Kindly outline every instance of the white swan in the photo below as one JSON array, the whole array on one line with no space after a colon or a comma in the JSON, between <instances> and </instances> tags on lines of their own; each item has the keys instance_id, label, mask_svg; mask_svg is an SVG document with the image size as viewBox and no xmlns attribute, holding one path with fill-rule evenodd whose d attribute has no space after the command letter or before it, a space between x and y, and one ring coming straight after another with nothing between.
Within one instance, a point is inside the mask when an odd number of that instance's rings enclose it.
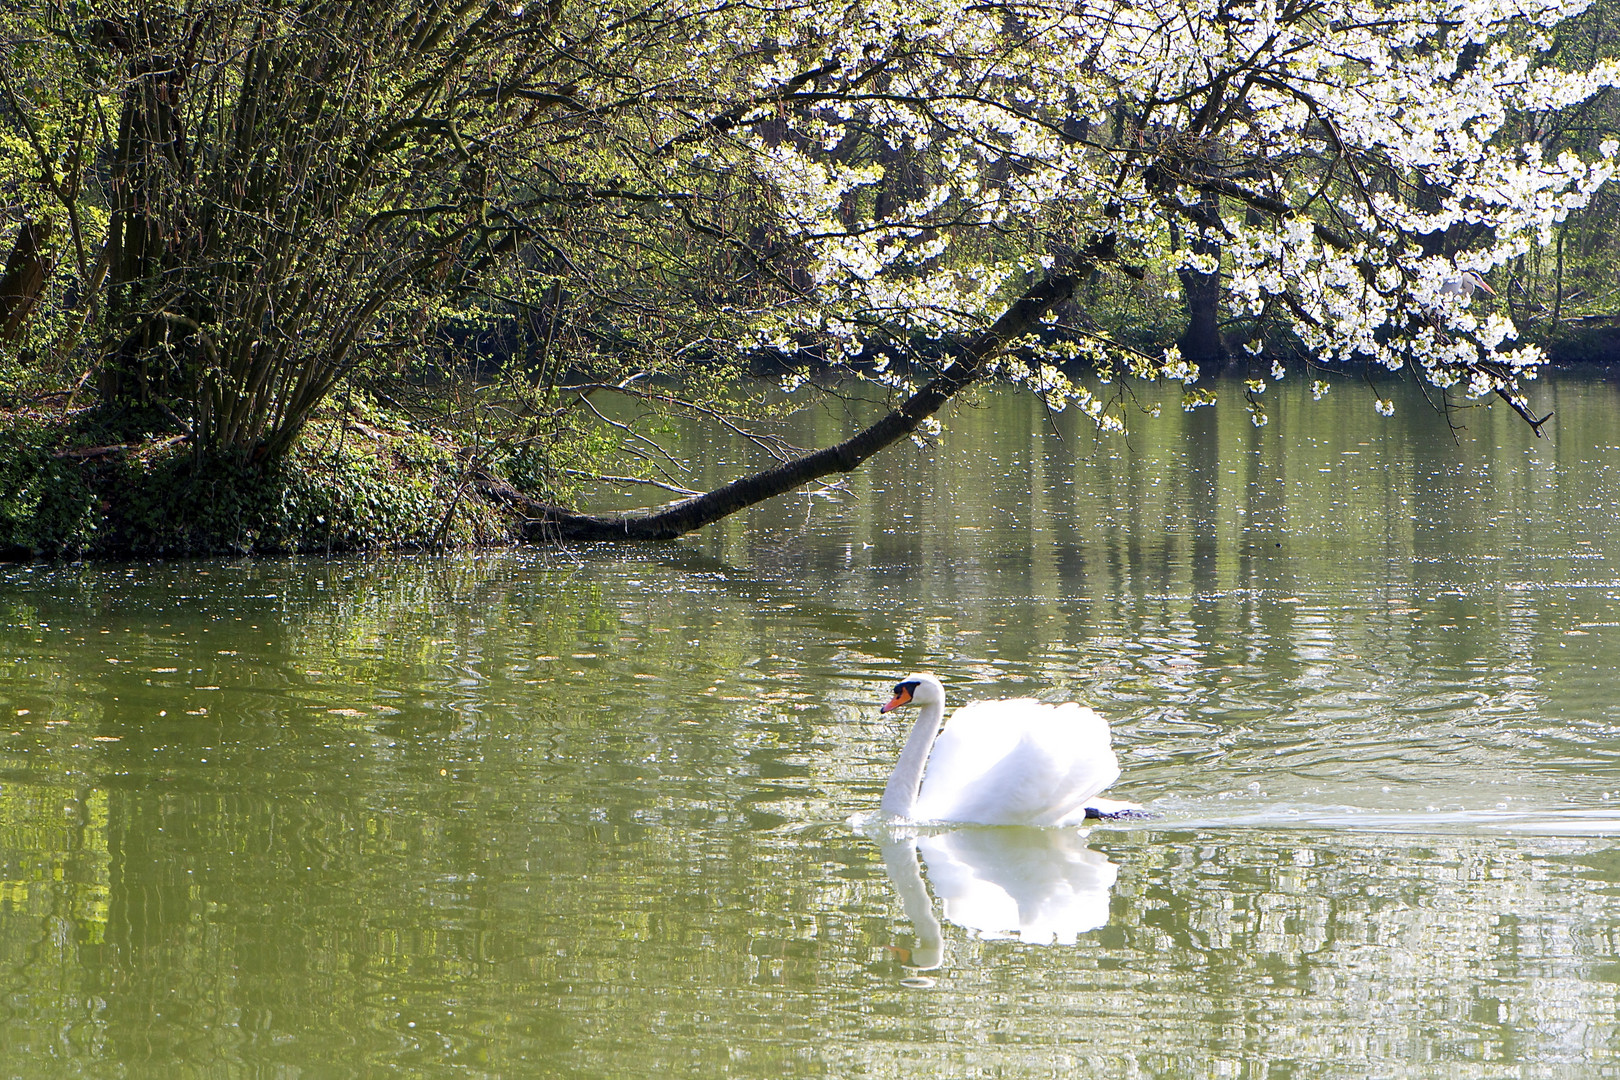
<instances>
[{"instance_id":1,"label":"white swan","mask_svg":"<svg viewBox=\"0 0 1620 1080\"><path fill-rule=\"evenodd\" d=\"M920 672L899 683L883 712L916 703L923 713L911 731L885 789L880 810L889 817L906 821L1048 826L1073 825L1089 818L1124 816L1141 810L1133 804L1095 798L1121 775L1106 721L1092 710L1071 702L1054 706L1028 698L972 703L957 710L941 733L945 691L936 676Z\"/></svg>"}]
</instances>

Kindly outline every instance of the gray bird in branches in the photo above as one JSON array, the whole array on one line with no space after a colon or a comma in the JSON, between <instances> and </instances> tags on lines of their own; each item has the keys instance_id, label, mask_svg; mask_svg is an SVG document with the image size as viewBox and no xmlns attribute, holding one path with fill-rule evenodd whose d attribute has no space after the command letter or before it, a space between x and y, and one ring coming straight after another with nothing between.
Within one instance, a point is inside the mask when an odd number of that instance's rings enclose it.
<instances>
[{"instance_id":1,"label":"gray bird in branches","mask_svg":"<svg viewBox=\"0 0 1620 1080\"><path fill-rule=\"evenodd\" d=\"M1471 297L1476 290L1492 296L1497 294L1477 271L1466 270L1454 277L1447 279L1440 289L1441 293L1459 296L1464 298Z\"/></svg>"}]
</instances>

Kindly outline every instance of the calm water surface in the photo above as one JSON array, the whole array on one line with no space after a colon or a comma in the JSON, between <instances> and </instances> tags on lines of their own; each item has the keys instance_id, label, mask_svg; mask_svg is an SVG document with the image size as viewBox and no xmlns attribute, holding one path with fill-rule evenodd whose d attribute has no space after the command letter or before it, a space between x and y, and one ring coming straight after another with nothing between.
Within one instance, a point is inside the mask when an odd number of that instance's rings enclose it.
<instances>
[{"instance_id":1,"label":"calm water surface","mask_svg":"<svg viewBox=\"0 0 1620 1080\"><path fill-rule=\"evenodd\" d=\"M1457 438L1415 398L1381 421L1365 392L1342 388L1318 405L1290 381L1273 388L1269 426L1252 427L1240 402L1140 423L1129 441L1103 441L1024 398L989 396L955 413L942 448L896 450L838 490L780 500L676 545L450 558L0 568L0 1077L199 1077L1601 1077L1620 1072L1620 390L1602 382L1565 379L1537 387L1554 437L1538 441L1505 412L1468 412ZM1074 833L990 828L900 837L865 828L908 718L876 715L890 683L917 667L940 672L956 700L1023 694L1087 701L1112 718L1125 774L1114 793L1149 804L1157 818ZM732 475L747 451L731 445L690 452L691 484ZM830 411L802 419L801 442L835 438L848 422Z\"/></svg>"}]
</instances>

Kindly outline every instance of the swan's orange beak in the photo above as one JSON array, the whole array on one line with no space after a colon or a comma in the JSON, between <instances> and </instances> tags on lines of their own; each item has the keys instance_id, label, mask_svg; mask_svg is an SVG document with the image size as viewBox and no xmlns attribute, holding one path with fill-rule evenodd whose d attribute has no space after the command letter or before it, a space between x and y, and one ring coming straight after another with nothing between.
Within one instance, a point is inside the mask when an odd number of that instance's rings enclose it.
<instances>
[{"instance_id":1,"label":"swan's orange beak","mask_svg":"<svg viewBox=\"0 0 1620 1080\"><path fill-rule=\"evenodd\" d=\"M897 688L897 693L879 712L886 713L911 702L912 698L911 688L903 685Z\"/></svg>"}]
</instances>

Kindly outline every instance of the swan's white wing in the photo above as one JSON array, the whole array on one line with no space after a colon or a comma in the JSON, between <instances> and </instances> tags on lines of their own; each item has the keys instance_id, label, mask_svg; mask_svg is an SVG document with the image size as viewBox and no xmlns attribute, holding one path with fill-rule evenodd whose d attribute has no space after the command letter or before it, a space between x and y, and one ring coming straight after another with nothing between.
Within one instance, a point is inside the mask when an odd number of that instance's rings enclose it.
<instances>
[{"instance_id":1,"label":"swan's white wing","mask_svg":"<svg viewBox=\"0 0 1620 1080\"><path fill-rule=\"evenodd\" d=\"M1106 721L1091 710L1072 703L1052 706L1028 698L970 704L955 712L934 744L913 817L921 821L958 821L991 824L1059 825L1082 821L1085 801L1111 785L1120 773Z\"/></svg>"},{"instance_id":2,"label":"swan's white wing","mask_svg":"<svg viewBox=\"0 0 1620 1080\"><path fill-rule=\"evenodd\" d=\"M1014 753L1026 732L1028 710L1047 707L1032 699L1009 700L973 703L956 710L935 740L928 757L916 815L919 820L959 820L922 815L923 802L943 806L952 804L982 779L986 772Z\"/></svg>"}]
</instances>

